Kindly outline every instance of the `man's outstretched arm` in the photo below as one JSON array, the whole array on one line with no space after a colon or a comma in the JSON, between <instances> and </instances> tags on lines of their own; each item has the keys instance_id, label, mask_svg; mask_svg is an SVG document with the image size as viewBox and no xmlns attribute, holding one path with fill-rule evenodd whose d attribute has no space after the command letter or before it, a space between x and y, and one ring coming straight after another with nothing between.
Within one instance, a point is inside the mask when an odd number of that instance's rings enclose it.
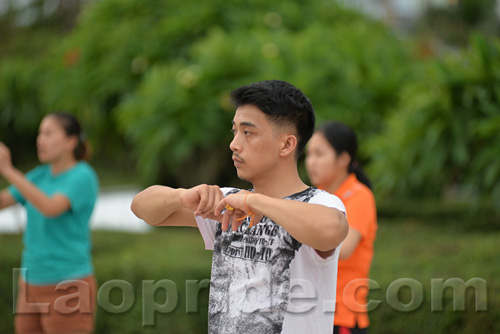
<instances>
[{"instance_id":1,"label":"man's outstretched arm","mask_svg":"<svg viewBox=\"0 0 500 334\"><path fill-rule=\"evenodd\" d=\"M205 218L210 218L215 219L214 212L214 208L223 198L222 192L218 186L201 185L187 189L179 188L177 189L164 186L155 185L148 188L137 194L134 198L131 205L131 209L136 216L151 225L160 226L191 226L196 227L197 225L194 217L199 215Z\"/></svg>"},{"instance_id":2,"label":"man's outstretched arm","mask_svg":"<svg viewBox=\"0 0 500 334\"><path fill-rule=\"evenodd\" d=\"M327 254L336 249L345 238L348 232L348 224L344 213L336 209L322 205L305 203L291 200L273 198L260 194L249 194L245 200L246 194L234 194L228 196L221 201L216 208L217 215L227 204L245 214L250 210L258 216L266 216L275 222L280 225L298 241L315 249L320 253ZM228 228L230 216L234 213L226 211L221 220L223 229ZM234 214L232 221L232 228L235 229L239 226L236 221L242 214Z\"/></svg>"}]
</instances>

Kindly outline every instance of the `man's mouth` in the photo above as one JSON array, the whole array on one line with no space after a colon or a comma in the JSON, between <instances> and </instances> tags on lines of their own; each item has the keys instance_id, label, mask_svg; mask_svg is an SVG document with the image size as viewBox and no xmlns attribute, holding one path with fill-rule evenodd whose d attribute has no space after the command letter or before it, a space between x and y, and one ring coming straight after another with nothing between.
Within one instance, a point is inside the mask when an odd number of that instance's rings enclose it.
<instances>
[{"instance_id":1,"label":"man's mouth","mask_svg":"<svg viewBox=\"0 0 500 334\"><path fill-rule=\"evenodd\" d=\"M236 155L234 153L232 157L235 167L237 167L243 164L244 163L243 159L242 159Z\"/></svg>"}]
</instances>

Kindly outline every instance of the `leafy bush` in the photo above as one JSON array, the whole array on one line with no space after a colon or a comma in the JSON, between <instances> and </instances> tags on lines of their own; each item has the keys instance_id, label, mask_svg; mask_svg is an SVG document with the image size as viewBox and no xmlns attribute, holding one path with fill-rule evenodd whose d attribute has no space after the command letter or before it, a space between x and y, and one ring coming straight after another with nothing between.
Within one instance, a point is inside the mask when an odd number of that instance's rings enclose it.
<instances>
[{"instance_id":1,"label":"leafy bush","mask_svg":"<svg viewBox=\"0 0 500 334\"><path fill-rule=\"evenodd\" d=\"M139 175L142 184L165 183L175 186L187 186L202 182L224 184L235 183L235 174L229 156L230 126L233 110L228 101L229 91L240 85L267 79L281 79L294 83L310 97L317 112L318 124L330 118L344 121L357 131L361 144L360 161L368 164L378 197L434 197L455 192L472 196L499 199L500 166L494 158L498 153L498 59L498 42L475 39L469 50L450 52L440 59L421 60L413 57L408 42L400 40L384 26L330 1L317 0L268 2L216 1L201 3L193 0L166 1L105 0L87 3L74 30L56 43L53 37L40 58L19 57L2 59L0 70L0 136L14 146L14 152L34 152L33 143L37 124L44 113L61 109L76 113L92 142L97 164L107 169L125 170Z\"/></svg>"},{"instance_id":2,"label":"leafy bush","mask_svg":"<svg viewBox=\"0 0 500 334\"><path fill-rule=\"evenodd\" d=\"M38 89L42 82L42 71L38 66L34 66L27 61L21 59L19 60L11 60L0 63L0 104L2 107L0 114L0 140L10 145L15 145L12 154L13 159L16 163L30 161L35 152L35 140L39 123L41 119L41 114L40 93Z\"/></svg>"},{"instance_id":3,"label":"leafy bush","mask_svg":"<svg viewBox=\"0 0 500 334\"><path fill-rule=\"evenodd\" d=\"M403 195L409 197L430 196L435 198L441 195L470 198L486 196L494 203L500 203L500 161L496 158L500 144L500 85L500 44L496 41L489 41L476 37L468 50L426 63L419 67L420 74L402 90L399 107L388 117L386 129L369 144L373 162L370 167L378 186L379 194Z\"/></svg>"},{"instance_id":4,"label":"leafy bush","mask_svg":"<svg viewBox=\"0 0 500 334\"><path fill-rule=\"evenodd\" d=\"M128 168L130 149L138 160L138 171L143 183L160 182L187 185L199 182L225 182L234 174L228 156L229 128L233 110L226 100L230 90L242 84L274 78L290 81L306 92L315 104L320 122L329 118L342 119L359 128L363 137L368 137L379 128L401 82L407 60L403 46L385 27L333 2L320 0L265 2L218 1L207 3L159 0L144 2L132 0L107 0L87 4L83 9L77 25L69 35L47 50L42 58L26 64L28 72L39 69L38 82L28 82L27 88L34 93L32 100L37 106L37 121L47 112L63 109L77 114L92 141L99 164ZM3 101L12 100L19 104L25 99L6 90ZM1 110L9 107L0 100ZM19 136L21 131L16 129L11 135Z\"/></svg>"},{"instance_id":5,"label":"leafy bush","mask_svg":"<svg viewBox=\"0 0 500 334\"><path fill-rule=\"evenodd\" d=\"M359 128L363 138L377 132L389 107L397 96L395 92L403 80L408 57L401 43L384 28L360 16L353 17L350 21L339 19L345 13L325 15L324 4L318 2L310 8L304 9L305 15L314 15L316 19L306 27L296 27L287 15L300 4L291 4L282 12L265 13L263 22L256 21L251 29L243 24L230 30L223 29L223 23L210 29L191 44L186 57L153 66L144 76L139 88L115 109L120 124L139 155L139 170L148 181L161 178L165 170L183 185L201 182L220 182L233 173L228 156L229 131L233 110L227 99L231 90L242 84L276 78L292 82L304 91L313 101L320 122L332 118L341 119ZM208 167L199 164L208 159ZM236 10L230 7L226 11Z\"/></svg>"}]
</instances>

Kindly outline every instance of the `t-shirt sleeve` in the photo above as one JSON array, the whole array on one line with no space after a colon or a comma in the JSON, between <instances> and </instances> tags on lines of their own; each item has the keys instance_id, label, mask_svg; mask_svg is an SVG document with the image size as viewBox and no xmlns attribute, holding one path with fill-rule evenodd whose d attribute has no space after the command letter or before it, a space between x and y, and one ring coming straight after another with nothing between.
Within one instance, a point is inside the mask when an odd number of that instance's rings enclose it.
<instances>
[{"instance_id":1,"label":"t-shirt sleeve","mask_svg":"<svg viewBox=\"0 0 500 334\"><path fill-rule=\"evenodd\" d=\"M197 223L200 233L201 234L205 244L205 249L209 250L213 250L214 246L215 239L215 235L218 222L214 220L210 219L206 219L200 216L196 216L195 219ZM229 193L239 191L235 188L220 188L223 193L224 197L228 195Z\"/></svg>"},{"instance_id":2,"label":"t-shirt sleeve","mask_svg":"<svg viewBox=\"0 0 500 334\"><path fill-rule=\"evenodd\" d=\"M8 190L11 195L15 200L17 202L23 205L25 205L26 201L15 186L12 185L8 187Z\"/></svg>"},{"instance_id":3,"label":"t-shirt sleeve","mask_svg":"<svg viewBox=\"0 0 500 334\"><path fill-rule=\"evenodd\" d=\"M195 216L195 219L198 226L198 228L203 239L205 244L205 249L209 250L213 250L214 248L215 237L216 227L217 221L209 219L206 219L200 216Z\"/></svg>"},{"instance_id":4,"label":"t-shirt sleeve","mask_svg":"<svg viewBox=\"0 0 500 334\"><path fill-rule=\"evenodd\" d=\"M98 190L97 181L91 172L85 169L81 169L77 173L73 173L69 179L54 193L64 195L69 200L72 211L79 211L89 205L93 205L96 199Z\"/></svg>"},{"instance_id":5,"label":"t-shirt sleeve","mask_svg":"<svg viewBox=\"0 0 500 334\"><path fill-rule=\"evenodd\" d=\"M358 231L364 239L367 237L372 227L372 222L376 221L376 208L374 196L372 195L370 191L363 189L355 192L346 204L346 208L347 210L349 227L354 229Z\"/></svg>"},{"instance_id":6,"label":"t-shirt sleeve","mask_svg":"<svg viewBox=\"0 0 500 334\"><path fill-rule=\"evenodd\" d=\"M309 203L314 204L318 204L337 209L345 214L346 213L346 209L343 202L337 196L330 194L329 193L325 191L321 191L309 201Z\"/></svg>"},{"instance_id":7,"label":"t-shirt sleeve","mask_svg":"<svg viewBox=\"0 0 500 334\"><path fill-rule=\"evenodd\" d=\"M336 209L346 214L346 209L343 202L341 201L339 197L322 190L320 190L319 193L314 196L309 202L311 204L317 204L326 206L332 208ZM310 253L313 258L321 263L332 261L338 258L338 254L342 243L340 243L336 250L329 256L327 258L323 258L318 255L315 250L311 248Z\"/></svg>"}]
</instances>

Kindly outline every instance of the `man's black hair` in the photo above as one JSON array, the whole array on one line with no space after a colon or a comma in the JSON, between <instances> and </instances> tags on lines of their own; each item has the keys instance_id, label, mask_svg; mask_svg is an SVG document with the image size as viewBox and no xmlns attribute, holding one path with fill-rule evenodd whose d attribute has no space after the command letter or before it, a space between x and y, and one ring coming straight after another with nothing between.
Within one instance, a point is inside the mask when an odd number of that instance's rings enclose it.
<instances>
[{"instance_id":1,"label":"man's black hair","mask_svg":"<svg viewBox=\"0 0 500 334\"><path fill-rule=\"evenodd\" d=\"M274 122L279 125L290 125L294 126L297 132L298 141L297 145L296 156L297 161L314 131L315 125L315 118L314 109L310 101L301 90L290 84L284 81L276 80L270 80L268 81L263 81L240 87L231 92L231 99L233 104L236 108L246 105L253 105L257 107L269 117Z\"/></svg>"}]
</instances>

